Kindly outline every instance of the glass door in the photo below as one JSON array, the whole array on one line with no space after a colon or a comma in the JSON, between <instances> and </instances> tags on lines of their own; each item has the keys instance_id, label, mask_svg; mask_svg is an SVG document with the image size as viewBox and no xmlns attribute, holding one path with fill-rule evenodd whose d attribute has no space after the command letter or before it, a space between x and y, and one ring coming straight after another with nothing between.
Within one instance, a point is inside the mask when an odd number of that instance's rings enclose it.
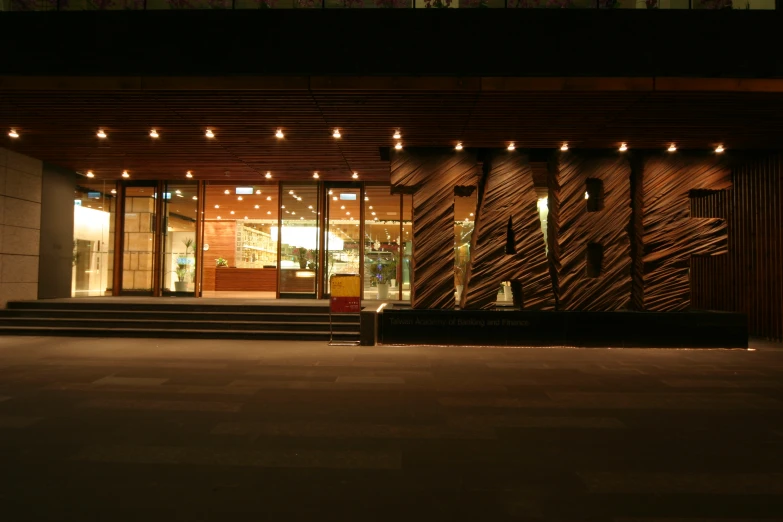
<instances>
[{"instance_id":1,"label":"glass door","mask_svg":"<svg viewBox=\"0 0 783 522\"><path fill-rule=\"evenodd\" d=\"M327 192L327 204L325 246L324 296L330 295L331 290L329 286L331 276L337 274L361 274L361 260L362 256L361 247L361 188L359 184L327 184L325 188Z\"/></svg>"},{"instance_id":2,"label":"glass door","mask_svg":"<svg viewBox=\"0 0 783 522\"><path fill-rule=\"evenodd\" d=\"M317 298L317 278L319 258L320 212L318 201L318 184L287 184L283 183L280 188L279 205L280 218L279 279L279 294L281 298Z\"/></svg>"},{"instance_id":3,"label":"glass door","mask_svg":"<svg viewBox=\"0 0 783 522\"><path fill-rule=\"evenodd\" d=\"M154 283L153 273L154 273L156 213L157 182L138 182L123 187L123 247L121 293L125 295L153 295Z\"/></svg>"},{"instance_id":4,"label":"glass door","mask_svg":"<svg viewBox=\"0 0 783 522\"><path fill-rule=\"evenodd\" d=\"M163 209L161 277L162 291L163 295L195 296L197 269L197 250L198 246L196 221L198 217L198 182L175 182L165 184L162 194L163 200Z\"/></svg>"}]
</instances>

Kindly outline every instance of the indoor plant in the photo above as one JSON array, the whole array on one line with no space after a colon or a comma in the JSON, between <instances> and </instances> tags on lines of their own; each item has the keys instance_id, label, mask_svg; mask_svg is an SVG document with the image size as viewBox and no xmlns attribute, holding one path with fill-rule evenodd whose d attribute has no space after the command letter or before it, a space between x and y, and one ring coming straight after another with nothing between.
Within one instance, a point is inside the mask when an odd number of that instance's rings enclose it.
<instances>
[{"instance_id":1,"label":"indoor plant","mask_svg":"<svg viewBox=\"0 0 783 522\"><path fill-rule=\"evenodd\" d=\"M175 291L178 292L186 292L187 290L188 281L186 280L189 270L189 264L187 258L181 257L177 259L177 267L175 271L178 280L174 283Z\"/></svg>"},{"instance_id":2,"label":"indoor plant","mask_svg":"<svg viewBox=\"0 0 783 522\"><path fill-rule=\"evenodd\" d=\"M221 257L216 259L216 267L228 267L227 260L224 258Z\"/></svg>"}]
</instances>

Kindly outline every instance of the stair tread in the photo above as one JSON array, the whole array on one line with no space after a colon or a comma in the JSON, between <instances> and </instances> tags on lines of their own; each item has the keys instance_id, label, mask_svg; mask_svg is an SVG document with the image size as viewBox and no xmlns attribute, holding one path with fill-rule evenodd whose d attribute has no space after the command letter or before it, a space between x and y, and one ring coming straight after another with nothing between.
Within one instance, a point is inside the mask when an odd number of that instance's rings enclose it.
<instances>
[{"instance_id":1,"label":"stair tread","mask_svg":"<svg viewBox=\"0 0 783 522\"><path fill-rule=\"evenodd\" d=\"M189 329L162 329L146 328L142 329L132 328L112 328L99 331L110 331L114 332L125 331L130 331L134 332L138 331L161 332L187 332L210 333L237 333L246 334L250 333L257 334L284 334L321 335L328 334L328 331L298 331L294 332L287 330L266 330L262 331L246 330L219 330L201 329L197 330ZM87 327L70 327L66 326L52 327L43 326L39 327L1 325L0 331L7 330L33 329L36 330L93 330L97 331L100 329ZM358 331L343 331L334 333L341 335L360 335Z\"/></svg>"},{"instance_id":2,"label":"stair tread","mask_svg":"<svg viewBox=\"0 0 783 522\"><path fill-rule=\"evenodd\" d=\"M29 321L37 321L41 320L50 321L58 321L67 322L80 320L100 323L107 322L123 322L130 323L134 322L155 323L171 323L170 320L163 319L101 318L72 318L50 317L43 316L35 317L6 317L0 316L0 322L8 322L24 320ZM276 324L301 326L306 325L329 325L329 321L291 321L287 322L275 321L219 321L178 319L176 323L195 324L247 324L270 325ZM340 321L332 324L348 325L355 324L359 325L359 321Z\"/></svg>"}]
</instances>

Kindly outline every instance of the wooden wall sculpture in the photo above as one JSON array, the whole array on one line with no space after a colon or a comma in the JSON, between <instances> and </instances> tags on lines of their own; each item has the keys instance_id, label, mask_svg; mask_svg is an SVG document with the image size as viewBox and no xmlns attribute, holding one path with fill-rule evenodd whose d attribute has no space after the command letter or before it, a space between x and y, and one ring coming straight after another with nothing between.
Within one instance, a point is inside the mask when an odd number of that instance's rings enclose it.
<instances>
[{"instance_id":1,"label":"wooden wall sculpture","mask_svg":"<svg viewBox=\"0 0 783 522\"><path fill-rule=\"evenodd\" d=\"M475 190L480 169L475 150L455 151L451 149L420 149L410 148L403 151L391 151L391 183L393 192L413 194L412 220L413 239L411 304L413 308L453 308L455 304L454 293L454 205L455 189L462 187Z\"/></svg>"},{"instance_id":2,"label":"wooden wall sculpture","mask_svg":"<svg viewBox=\"0 0 783 522\"><path fill-rule=\"evenodd\" d=\"M551 245L550 255L554 268L555 285L559 310L580 310L611 311L629 308L631 297L631 271L632 263L629 230L631 219L631 169L626 156L618 153L600 154L574 154L569 152L560 154L551 175L549 201ZM584 198L588 180L599 180L603 188L602 209L592 212L587 211L589 201ZM587 268L587 250L590 243L602 252L600 272L591 278Z\"/></svg>"},{"instance_id":3,"label":"wooden wall sculpture","mask_svg":"<svg viewBox=\"0 0 783 522\"><path fill-rule=\"evenodd\" d=\"M461 308L494 308L499 286L502 281L511 281L515 289L515 302L524 309L537 310L554 310L554 300L543 235L540 225L537 207L537 197L534 189L532 172L526 158L518 152L494 151L484 159L482 179L479 183L478 201L474 229L471 239L471 257L466 276L465 290L462 297ZM509 219L511 224L510 231L513 237L514 253L508 254Z\"/></svg>"},{"instance_id":4,"label":"wooden wall sculpture","mask_svg":"<svg viewBox=\"0 0 783 522\"><path fill-rule=\"evenodd\" d=\"M691 190L724 190L731 187L731 173L729 168L713 156L677 154L647 156L642 162L642 236L641 240L643 269L641 276L643 283L641 302L645 311L674 311L688 309L690 302L689 268L691 256L725 254L728 250L726 221L718 218L695 218L691 216L689 195Z\"/></svg>"}]
</instances>

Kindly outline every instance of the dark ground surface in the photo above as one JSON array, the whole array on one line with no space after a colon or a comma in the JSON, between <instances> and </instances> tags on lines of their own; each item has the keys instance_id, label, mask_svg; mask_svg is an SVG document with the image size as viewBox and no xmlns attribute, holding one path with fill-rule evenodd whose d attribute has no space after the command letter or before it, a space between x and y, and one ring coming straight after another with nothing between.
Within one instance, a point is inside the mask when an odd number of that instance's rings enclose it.
<instances>
[{"instance_id":1,"label":"dark ground surface","mask_svg":"<svg viewBox=\"0 0 783 522\"><path fill-rule=\"evenodd\" d=\"M366 522L401 520L677 522L783 520L783 348L755 342L756 351L509 349L425 347L327 347L325 343L180 340L20 338L0 338L0 518L4 520L196 521L359 520Z\"/></svg>"}]
</instances>

